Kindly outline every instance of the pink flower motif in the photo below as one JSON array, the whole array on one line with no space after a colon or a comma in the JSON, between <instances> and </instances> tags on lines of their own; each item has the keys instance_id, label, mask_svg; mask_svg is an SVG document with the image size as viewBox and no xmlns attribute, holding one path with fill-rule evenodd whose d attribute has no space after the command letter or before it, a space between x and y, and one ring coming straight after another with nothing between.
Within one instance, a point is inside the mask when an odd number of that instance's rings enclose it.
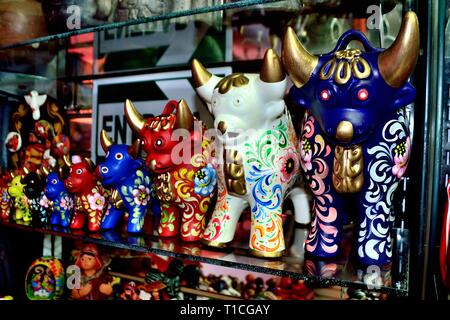
<instances>
[{"instance_id":1,"label":"pink flower motif","mask_svg":"<svg viewBox=\"0 0 450 320\"><path fill-rule=\"evenodd\" d=\"M403 176L406 170L410 154L411 148L411 146L410 137L407 137L406 141L399 144L394 150L394 155L395 153L394 160L394 165L392 168L392 173L399 179Z\"/></svg>"},{"instance_id":2,"label":"pink flower motif","mask_svg":"<svg viewBox=\"0 0 450 320\"><path fill-rule=\"evenodd\" d=\"M132 192L134 199L134 201L136 205L143 205L143 206L147 205L148 202L150 198L150 189L142 185L141 184L138 188L133 190Z\"/></svg>"},{"instance_id":3,"label":"pink flower motif","mask_svg":"<svg viewBox=\"0 0 450 320\"><path fill-rule=\"evenodd\" d=\"M62 208L66 210L68 209L72 209L73 207L73 200L67 196L62 199L61 200L60 204Z\"/></svg>"},{"instance_id":4,"label":"pink flower motif","mask_svg":"<svg viewBox=\"0 0 450 320\"><path fill-rule=\"evenodd\" d=\"M93 194L95 195L89 195L87 196L91 211L92 210L103 210L105 202L105 198L101 195L98 193Z\"/></svg>"},{"instance_id":5,"label":"pink flower motif","mask_svg":"<svg viewBox=\"0 0 450 320\"><path fill-rule=\"evenodd\" d=\"M303 139L300 144L300 152L301 164L302 168L304 171L308 171L312 170L312 165L311 161L312 157L312 153L308 140L304 139Z\"/></svg>"},{"instance_id":6,"label":"pink flower motif","mask_svg":"<svg viewBox=\"0 0 450 320\"><path fill-rule=\"evenodd\" d=\"M44 195L43 194L42 198L41 198L39 203L42 207L47 208L49 207L49 202L48 198Z\"/></svg>"},{"instance_id":7,"label":"pink flower motif","mask_svg":"<svg viewBox=\"0 0 450 320\"><path fill-rule=\"evenodd\" d=\"M281 172L282 176L281 178L282 182L286 182L287 181L294 175L298 172L299 167L299 163L298 154L293 147L291 147L286 150L286 152L283 156L279 158L281 165Z\"/></svg>"}]
</instances>

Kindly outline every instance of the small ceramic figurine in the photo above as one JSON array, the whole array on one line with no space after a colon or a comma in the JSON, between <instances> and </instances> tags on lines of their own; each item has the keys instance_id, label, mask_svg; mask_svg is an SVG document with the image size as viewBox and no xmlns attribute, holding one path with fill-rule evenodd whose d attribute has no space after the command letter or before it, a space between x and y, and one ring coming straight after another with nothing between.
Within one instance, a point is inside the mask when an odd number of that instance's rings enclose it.
<instances>
[{"instance_id":1,"label":"small ceramic figurine","mask_svg":"<svg viewBox=\"0 0 450 320\"><path fill-rule=\"evenodd\" d=\"M168 102L161 116L145 119L138 112L131 101L127 100L125 104L125 114L129 125L142 141L144 150L147 154L146 163L152 173L155 192L161 206L161 218L158 231L160 236L165 237L175 236L180 232L182 241L198 241L202 236L205 224L205 217L215 191L216 179L215 171L211 164L211 141L203 136L206 129L200 122L194 118L189 108L184 100ZM173 136L184 137L184 142L178 142ZM177 148L182 148L182 156L180 150L176 152Z\"/></svg>"},{"instance_id":2,"label":"small ceramic figurine","mask_svg":"<svg viewBox=\"0 0 450 320\"><path fill-rule=\"evenodd\" d=\"M72 289L72 298L76 300L104 300L113 294L113 287L112 289L113 278L109 275L107 273L105 269L110 263L110 259L105 259L101 256L97 247L95 244L86 244L81 250L77 259L75 265L79 267L81 271L81 283L80 288Z\"/></svg>"},{"instance_id":3,"label":"small ceramic figurine","mask_svg":"<svg viewBox=\"0 0 450 320\"><path fill-rule=\"evenodd\" d=\"M52 214L50 220L51 225L59 225L63 227L69 227L71 223L74 209L74 202L73 197L68 191L64 185L63 178L60 176L61 172L57 173L53 172L49 173L44 167L44 171L47 175L46 185L44 192L51 205L52 210Z\"/></svg>"},{"instance_id":4,"label":"small ceramic figurine","mask_svg":"<svg viewBox=\"0 0 450 320\"><path fill-rule=\"evenodd\" d=\"M3 169L0 178L0 197L1 195L0 204L0 219L5 221L9 220L10 216L10 212L12 201L10 196L8 192L8 186L10 183L12 178L9 172L10 171L3 171Z\"/></svg>"},{"instance_id":5,"label":"small ceramic figurine","mask_svg":"<svg viewBox=\"0 0 450 320\"><path fill-rule=\"evenodd\" d=\"M8 193L14 200L15 213L13 218L16 222L22 220L26 223L30 223L32 220L32 216L29 207L27 198L24 192L25 185L21 183L22 177L19 175L14 176L8 188Z\"/></svg>"},{"instance_id":6,"label":"small ceramic figurine","mask_svg":"<svg viewBox=\"0 0 450 320\"><path fill-rule=\"evenodd\" d=\"M383 265L389 263L392 257L391 228L395 219L392 200L394 192L405 173L411 150L409 119L404 107L415 100L415 90L408 80L414 68L419 52L419 36L417 16L409 11L405 16L397 38L390 48L382 50L373 47L363 33L353 30L348 31L341 36L334 50L319 56L311 55L304 49L291 28L287 30L283 46L283 63L294 84L290 91L290 96L297 105L306 109L300 141L301 166L313 194L313 207L314 219L305 247L306 251L315 256L328 258L338 255L344 217L353 209L356 213L358 230L355 237L357 242L356 252L360 262L370 265ZM351 41L358 41L365 50L346 48Z\"/></svg>"},{"instance_id":7,"label":"small ceramic figurine","mask_svg":"<svg viewBox=\"0 0 450 320\"><path fill-rule=\"evenodd\" d=\"M142 160L138 158L139 151L141 143L138 138L131 147L124 144L113 144L112 140L107 136L106 132L102 129L101 138L101 144L106 154L105 160L97 166L97 171L104 186L114 188L118 193L122 202L129 214L128 223L128 231L133 233L142 231L144 223L144 219L151 200L151 183L149 174ZM104 217L102 224L102 229L109 229L115 227L124 210L118 211L110 212Z\"/></svg>"},{"instance_id":8,"label":"small ceramic figurine","mask_svg":"<svg viewBox=\"0 0 450 320\"><path fill-rule=\"evenodd\" d=\"M295 209L296 220L301 223L309 223L309 208L306 194L299 188L292 189L299 175L299 155L297 149L297 139L291 119L283 98L286 90L287 81L279 57L271 50L267 50L260 74L250 74L234 73L223 78L211 74L195 59L192 65L192 72L197 92L206 103L215 120L214 124L219 133L218 140L223 146L222 150L216 150L218 183L218 197L216 207L203 236L204 240L211 246L222 246L232 241L240 215L248 205L251 209L251 225L250 248L255 256L277 257L283 254L285 247L282 224L282 209L284 198L289 195L293 202Z\"/></svg>"},{"instance_id":9,"label":"small ceramic figurine","mask_svg":"<svg viewBox=\"0 0 450 320\"><path fill-rule=\"evenodd\" d=\"M82 159L80 156L74 156L71 162L68 157L64 158L67 166L70 168L68 178L64 181L64 185L68 191L74 195L75 208L74 211L74 216L71 223L70 228L75 229L79 229L83 227L86 218L88 221L88 231L95 232L99 230L103 216L107 210L108 206L108 194L98 180L95 170L95 166L89 158Z\"/></svg>"},{"instance_id":10,"label":"small ceramic figurine","mask_svg":"<svg viewBox=\"0 0 450 320\"><path fill-rule=\"evenodd\" d=\"M21 182L25 185L24 192L27 197L28 201L29 208L31 212L32 216L33 224L44 226L48 224L50 219L50 211L49 202L47 198L44 193L44 181L39 171L35 172L29 172L25 166L24 170L25 174Z\"/></svg>"}]
</instances>

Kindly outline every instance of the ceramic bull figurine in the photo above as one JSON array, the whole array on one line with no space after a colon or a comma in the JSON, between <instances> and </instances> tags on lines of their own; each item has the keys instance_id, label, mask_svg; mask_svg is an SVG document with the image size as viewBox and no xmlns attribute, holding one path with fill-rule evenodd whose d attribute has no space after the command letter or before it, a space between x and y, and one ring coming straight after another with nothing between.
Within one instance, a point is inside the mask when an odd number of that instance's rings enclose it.
<instances>
[{"instance_id":1,"label":"ceramic bull figurine","mask_svg":"<svg viewBox=\"0 0 450 320\"><path fill-rule=\"evenodd\" d=\"M152 187L148 171L143 161L138 156L141 142L138 138L131 147L124 144L113 144L112 140L107 136L106 132L102 129L101 136L101 145L106 154L106 160L97 166L97 170L104 186L114 188L118 193L126 210L129 214L127 231L133 233L141 232L143 228L146 213L151 201L151 191ZM105 217L102 225L102 229L110 229L115 227L119 219L125 211L117 209L116 213L109 212Z\"/></svg>"},{"instance_id":2,"label":"ceramic bull figurine","mask_svg":"<svg viewBox=\"0 0 450 320\"><path fill-rule=\"evenodd\" d=\"M44 192L51 205L52 211L50 222L51 225L66 227L70 226L72 220L74 208L74 201L73 197L69 192L64 185L64 182L62 178L62 173L61 169L58 173L54 172L48 172L44 166L43 171L47 176Z\"/></svg>"},{"instance_id":3,"label":"ceramic bull figurine","mask_svg":"<svg viewBox=\"0 0 450 320\"><path fill-rule=\"evenodd\" d=\"M211 246L222 246L232 241L239 217L246 207L250 205L252 218L250 241L250 248L254 255L265 257L277 257L282 255L285 249L282 222L282 203L299 177L299 154L297 148L298 143L290 115L283 99L286 90L287 80L279 58L271 49L266 52L260 74L250 74L234 73L223 78L211 74L195 59L192 65L192 72L197 92L206 103L214 118L214 126L220 133L218 139L223 148L217 147L216 156L221 164L217 166L218 182L218 197L216 207L203 236L204 240ZM306 194L297 187L291 194L298 222L309 223L309 208Z\"/></svg>"},{"instance_id":4,"label":"ceramic bull figurine","mask_svg":"<svg viewBox=\"0 0 450 320\"><path fill-rule=\"evenodd\" d=\"M161 206L161 215L160 224L158 228L160 237L169 237L181 233L180 237L184 241L196 241L200 240L204 230L205 222L205 217L216 189L216 175L211 163L211 141L204 134L206 128L195 118L184 100L168 102L161 116L145 119L136 110L131 101L127 100L125 104L125 114L129 125L142 141L144 150L147 154L146 163L152 173L154 189ZM177 133L184 137L184 143L179 143L178 138L173 139ZM182 148L183 152L177 149Z\"/></svg>"},{"instance_id":5,"label":"ceramic bull figurine","mask_svg":"<svg viewBox=\"0 0 450 320\"><path fill-rule=\"evenodd\" d=\"M27 197L28 204L32 215L33 224L39 226L43 226L47 225L50 221L50 211L49 202L47 198L44 193L45 182L41 175L40 171L33 172L29 172L25 166L24 170L25 174L21 181L25 185L24 192Z\"/></svg>"},{"instance_id":6,"label":"ceramic bull figurine","mask_svg":"<svg viewBox=\"0 0 450 320\"><path fill-rule=\"evenodd\" d=\"M71 223L70 228L75 229L81 229L85 223L86 217L88 220L88 227L89 231L94 232L99 231L103 216L108 208L108 203L109 195L99 181L95 171L95 166L89 158L82 158L78 156L72 157L73 163L67 156L63 159L69 168L69 174L64 183L67 190L74 195L74 203L75 205L74 216Z\"/></svg>"},{"instance_id":7,"label":"ceramic bull figurine","mask_svg":"<svg viewBox=\"0 0 450 320\"><path fill-rule=\"evenodd\" d=\"M360 261L365 264L383 265L391 261L392 252L390 231L394 220L392 196L405 172L411 151L411 142L408 118L404 107L415 100L415 89L408 81L416 63L419 51L419 37L417 16L409 11L405 16L398 36L390 48L384 50L373 48L364 35L354 30L348 31L341 36L334 50L318 57L310 54L303 48L291 27L287 31L283 45L283 63L294 85L290 91L291 99L306 110L300 142L301 165L314 196L313 203L314 220L306 244L306 251L318 257L330 257L338 255L344 217L352 210L356 211L358 230L356 234L357 244L356 252ZM346 48L353 39L362 43L364 50Z\"/></svg>"},{"instance_id":8,"label":"ceramic bull figurine","mask_svg":"<svg viewBox=\"0 0 450 320\"><path fill-rule=\"evenodd\" d=\"M14 203L15 213L13 219L16 221L20 221L22 220L26 223L31 223L32 217L29 207L27 198L24 191L25 187L21 180L22 180L22 176L18 175L14 176L11 174L13 177L11 182L8 188L8 192L10 196L14 199Z\"/></svg>"}]
</instances>

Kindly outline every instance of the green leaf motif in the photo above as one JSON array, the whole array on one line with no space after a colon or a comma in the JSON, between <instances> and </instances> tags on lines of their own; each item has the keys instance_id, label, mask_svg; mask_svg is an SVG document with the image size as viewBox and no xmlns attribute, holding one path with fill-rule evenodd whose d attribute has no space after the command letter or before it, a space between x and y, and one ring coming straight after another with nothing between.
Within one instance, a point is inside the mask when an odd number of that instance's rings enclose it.
<instances>
[{"instance_id":1,"label":"green leaf motif","mask_svg":"<svg viewBox=\"0 0 450 320\"><path fill-rule=\"evenodd\" d=\"M126 196L127 196L129 195L127 186L123 185L121 188L122 194Z\"/></svg>"}]
</instances>

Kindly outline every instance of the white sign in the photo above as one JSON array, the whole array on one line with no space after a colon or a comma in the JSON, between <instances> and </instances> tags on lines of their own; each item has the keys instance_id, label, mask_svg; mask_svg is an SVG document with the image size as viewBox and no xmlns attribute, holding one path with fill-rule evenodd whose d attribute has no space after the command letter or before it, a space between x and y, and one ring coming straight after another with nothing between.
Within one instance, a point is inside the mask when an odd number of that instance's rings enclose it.
<instances>
[{"instance_id":1,"label":"white sign","mask_svg":"<svg viewBox=\"0 0 450 320\"><path fill-rule=\"evenodd\" d=\"M123 77L94 80L93 87L93 116L91 142L91 158L97 163L97 157L106 155L99 142L101 130L105 130L115 143L124 143L130 145L132 141L132 132L126 121L124 113L124 102L128 97L142 115L160 115L169 100L177 100L184 99L190 108L208 127L212 127L213 121L205 105L197 95L192 85L191 70L178 71ZM212 73L221 77L232 73L231 66L207 69ZM137 93L132 91L138 87Z\"/></svg>"}]
</instances>

